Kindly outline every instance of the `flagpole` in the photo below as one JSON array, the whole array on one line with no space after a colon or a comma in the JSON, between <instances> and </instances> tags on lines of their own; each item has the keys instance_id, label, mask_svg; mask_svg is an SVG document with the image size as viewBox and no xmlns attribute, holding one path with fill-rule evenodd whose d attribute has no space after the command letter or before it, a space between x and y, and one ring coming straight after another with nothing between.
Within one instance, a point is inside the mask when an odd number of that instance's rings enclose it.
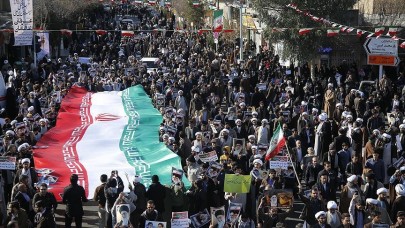
<instances>
[{"instance_id":1,"label":"flagpole","mask_svg":"<svg viewBox=\"0 0 405 228\"><path fill-rule=\"evenodd\" d=\"M288 154L293 168L293 170L295 174L298 184L299 185L301 185L300 181L298 177L294 163L292 160L291 154L289 150L288 145L285 145L287 149Z\"/></svg>"}]
</instances>

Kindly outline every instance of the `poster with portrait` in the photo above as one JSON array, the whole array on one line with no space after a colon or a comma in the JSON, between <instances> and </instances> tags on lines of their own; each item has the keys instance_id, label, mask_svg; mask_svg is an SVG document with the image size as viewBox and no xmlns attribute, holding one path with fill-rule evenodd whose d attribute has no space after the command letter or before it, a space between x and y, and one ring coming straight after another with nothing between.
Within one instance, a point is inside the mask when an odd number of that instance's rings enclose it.
<instances>
[{"instance_id":1,"label":"poster with portrait","mask_svg":"<svg viewBox=\"0 0 405 228\"><path fill-rule=\"evenodd\" d=\"M145 228L164 228L168 227L165 225L167 224L166 222L156 221L152 221L146 220L145 223Z\"/></svg>"},{"instance_id":2,"label":"poster with portrait","mask_svg":"<svg viewBox=\"0 0 405 228\"><path fill-rule=\"evenodd\" d=\"M184 171L180 169L176 169L175 167L172 167L172 184L177 184L181 182L182 180L182 176L183 178Z\"/></svg>"},{"instance_id":3,"label":"poster with portrait","mask_svg":"<svg viewBox=\"0 0 405 228\"><path fill-rule=\"evenodd\" d=\"M244 138L240 139L238 139L234 138L233 140L233 144L232 153L234 156L238 156L240 154L246 154L245 140Z\"/></svg>"},{"instance_id":4,"label":"poster with portrait","mask_svg":"<svg viewBox=\"0 0 405 228\"><path fill-rule=\"evenodd\" d=\"M219 228L223 228L225 224L226 217L225 216L225 210L224 206L220 207L212 207L210 208L211 212L211 225L215 226Z\"/></svg>"},{"instance_id":5,"label":"poster with portrait","mask_svg":"<svg viewBox=\"0 0 405 228\"><path fill-rule=\"evenodd\" d=\"M211 219L211 216L207 209L206 209L203 211L198 213L191 216L190 217L191 222L194 228L199 228L209 223Z\"/></svg>"},{"instance_id":6,"label":"poster with portrait","mask_svg":"<svg viewBox=\"0 0 405 228\"><path fill-rule=\"evenodd\" d=\"M130 208L129 204L118 204L116 207L116 215L117 221L116 226L121 227L129 227L130 225Z\"/></svg>"},{"instance_id":7,"label":"poster with portrait","mask_svg":"<svg viewBox=\"0 0 405 228\"><path fill-rule=\"evenodd\" d=\"M289 209L289 208L293 207L294 199L294 197L292 191L290 191L283 189L274 189L271 194L272 195L269 195L267 199L270 203L271 208ZM310 194L310 190L309 189L309 193L305 192L304 191L304 195L306 194Z\"/></svg>"},{"instance_id":8,"label":"poster with portrait","mask_svg":"<svg viewBox=\"0 0 405 228\"><path fill-rule=\"evenodd\" d=\"M238 218L241 212L242 208L242 204L238 203L232 203L232 201L229 205L228 211L227 214L227 222L233 224L238 221Z\"/></svg>"},{"instance_id":9,"label":"poster with portrait","mask_svg":"<svg viewBox=\"0 0 405 228\"><path fill-rule=\"evenodd\" d=\"M227 118L229 120L233 120L237 119L236 113L236 109L233 107L228 107Z\"/></svg>"},{"instance_id":10,"label":"poster with portrait","mask_svg":"<svg viewBox=\"0 0 405 228\"><path fill-rule=\"evenodd\" d=\"M39 43L40 50L36 50L37 52L37 58L38 60L42 60L45 56L46 57L50 58L50 53L49 36L49 32L38 32L35 34L35 38L38 45Z\"/></svg>"},{"instance_id":11,"label":"poster with portrait","mask_svg":"<svg viewBox=\"0 0 405 228\"><path fill-rule=\"evenodd\" d=\"M207 176L211 178L216 178L221 170L222 170L223 167L224 166L217 162L211 162L208 169L207 170Z\"/></svg>"},{"instance_id":12,"label":"poster with portrait","mask_svg":"<svg viewBox=\"0 0 405 228\"><path fill-rule=\"evenodd\" d=\"M253 168L251 172L251 175L257 180L261 179L259 180L267 179L268 175L268 170L265 170Z\"/></svg>"}]
</instances>

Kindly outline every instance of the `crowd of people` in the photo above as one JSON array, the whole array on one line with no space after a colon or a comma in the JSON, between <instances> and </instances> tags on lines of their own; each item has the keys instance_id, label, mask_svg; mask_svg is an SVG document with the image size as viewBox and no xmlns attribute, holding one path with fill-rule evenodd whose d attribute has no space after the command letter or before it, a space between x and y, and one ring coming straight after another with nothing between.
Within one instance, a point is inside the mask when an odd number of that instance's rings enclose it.
<instances>
[{"instance_id":1,"label":"crowd of people","mask_svg":"<svg viewBox=\"0 0 405 228\"><path fill-rule=\"evenodd\" d=\"M107 12L94 10L82 19L83 27L91 29L102 28L112 32L105 34L74 32L72 36L63 38L71 53L67 58L41 59L36 67L29 55L20 60L18 66L5 59L1 68L7 91L5 108L1 114L4 119L1 129L2 139L0 150L4 156L17 157L17 170L1 170L2 193L0 201L1 223L13 227L55 227L54 213L58 205L53 194L47 191L48 185L44 183L39 184L32 153L36 143L56 123L59 105L72 86L82 86L93 92L118 91L140 84L151 97L157 109L161 111L163 120L157 133L161 142L180 157L182 169L166 175L174 175L171 187L160 184L158 176L154 175L150 186L143 186L141 176L134 176L128 193L124 193L124 184L116 169L109 176L104 174L100 177L101 185L95 190L94 199L99 205L99 227L145 227L147 221L164 221L170 224L171 212L188 211L188 215L196 215L224 205L227 210L231 203L242 205L236 220L218 219L222 214L217 213L217 223L190 223L195 227L286 227L286 219L294 213L293 207L285 210L272 206L269 198L277 191L292 192L296 200L300 199L306 205L299 217L303 222L296 227L371 227L375 224L386 224L392 227L405 227L405 125L403 112L405 107L405 68L402 63L395 71L378 79L369 68L360 67L354 63L342 62L338 67L300 65L283 67L271 47L261 46L256 50L251 40L245 40L245 46L240 48L231 40L220 38L217 50L210 42L210 34L202 34L177 27L173 12L149 6L132 6L115 5ZM64 190L63 201L67 206L65 217L65 227L70 227L73 220L81 227L83 212L82 203L87 201L83 187L77 185L77 176L71 175L71 185ZM273 133L280 126L286 142L280 153L289 159L285 168L270 169L270 161L265 159ZM252 175L250 193L233 193L224 191L225 174ZM138 33L131 37L123 37L119 31L129 29L116 18L129 12L140 24L129 26ZM158 58L152 71L141 63L139 56ZM214 151L218 161L202 162L199 156ZM236 60L242 50L247 60ZM89 62L81 63L79 57L89 57ZM188 189L181 178L192 184ZM121 215L121 221L117 223L117 210ZM376 82L371 84L359 83L367 80ZM122 202L130 207L121 207Z\"/></svg>"}]
</instances>

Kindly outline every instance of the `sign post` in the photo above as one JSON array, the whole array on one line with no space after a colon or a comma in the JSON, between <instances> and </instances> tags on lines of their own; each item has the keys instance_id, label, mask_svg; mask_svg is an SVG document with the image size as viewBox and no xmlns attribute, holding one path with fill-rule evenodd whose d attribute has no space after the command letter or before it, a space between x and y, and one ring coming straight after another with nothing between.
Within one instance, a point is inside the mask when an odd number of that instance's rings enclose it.
<instances>
[{"instance_id":1,"label":"sign post","mask_svg":"<svg viewBox=\"0 0 405 228\"><path fill-rule=\"evenodd\" d=\"M363 46L368 56L367 61L369 65L379 65L379 79L383 78L382 77L383 71L383 66L396 66L399 64L398 51L398 41L390 38L380 38L372 37L367 39Z\"/></svg>"}]
</instances>

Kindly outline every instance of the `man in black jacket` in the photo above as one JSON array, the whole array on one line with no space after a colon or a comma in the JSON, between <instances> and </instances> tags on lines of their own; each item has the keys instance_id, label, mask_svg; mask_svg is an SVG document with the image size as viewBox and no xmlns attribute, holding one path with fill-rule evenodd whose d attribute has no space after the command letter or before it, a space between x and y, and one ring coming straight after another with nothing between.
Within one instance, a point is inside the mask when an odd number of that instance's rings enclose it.
<instances>
[{"instance_id":1,"label":"man in black jacket","mask_svg":"<svg viewBox=\"0 0 405 228\"><path fill-rule=\"evenodd\" d=\"M152 178L152 183L149 187L146 193L146 197L150 200L153 200L157 211L162 214L165 210L164 200L166 195L166 188L159 182L159 178L157 175L153 175Z\"/></svg>"},{"instance_id":2,"label":"man in black jacket","mask_svg":"<svg viewBox=\"0 0 405 228\"><path fill-rule=\"evenodd\" d=\"M40 200L35 203L35 210L37 213L34 220L35 227L44 228L55 228L56 226L55 220L54 219L53 214L50 209L48 209L43 201Z\"/></svg>"},{"instance_id":3,"label":"man in black jacket","mask_svg":"<svg viewBox=\"0 0 405 228\"><path fill-rule=\"evenodd\" d=\"M317 181L319 172L324 168L319 164L318 163L318 158L313 156L311 165L308 166L305 174L305 178L308 188L311 188Z\"/></svg>"},{"instance_id":4,"label":"man in black jacket","mask_svg":"<svg viewBox=\"0 0 405 228\"><path fill-rule=\"evenodd\" d=\"M155 204L153 200L149 200L147 203L147 209L141 214L140 219L140 226L138 227L146 227L145 224L146 221L162 221L162 217L160 212L159 214L159 211L155 210Z\"/></svg>"},{"instance_id":5,"label":"man in black jacket","mask_svg":"<svg viewBox=\"0 0 405 228\"><path fill-rule=\"evenodd\" d=\"M75 224L77 228L81 228L82 226L82 218L84 214L83 209L82 202L87 202L88 200L86 197L85 191L83 187L79 185L78 184L78 175L76 174L72 174L70 178L70 180L71 184L64 189L64 191L62 201L66 205L65 220L65 226L66 228L70 228L74 217L75 219Z\"/></svg>"},{"instance_id":6,"label":"man in black jacket","mask_svg":"<svg viewBox=\"0 0 405 228\"><path fill-rule=\"evenodd\" d=\"M105 210L106 202L106 198L104 190L106 185L107 181L108 178L106 174L102 174L100 178L100 181L103 183L95 189L93 200L97 202L98 202L99 209L98 207L99 224L99 228L104 228L106 224L106 208Z\"/></svg>"},{"instance_id":7,"label":"man in black jacket","mask_svg":"<svg viewBox=\"0 0 405 228\"><path fill-rule=\"evenodd\" d=\"M302 191L302 187L300 184L299 188L300 188L299 196L302 201L305 205L305 208L302 215L303 217L302 219L306 221L306 223L310 225L311 227L318 223L317 222L315 215L317 213L320 211L324 211L326 209L325 205L318 197L319 191L315 186L311 189L311 193L309 197L304 196Z\"/></svg>"}]
</instances>

